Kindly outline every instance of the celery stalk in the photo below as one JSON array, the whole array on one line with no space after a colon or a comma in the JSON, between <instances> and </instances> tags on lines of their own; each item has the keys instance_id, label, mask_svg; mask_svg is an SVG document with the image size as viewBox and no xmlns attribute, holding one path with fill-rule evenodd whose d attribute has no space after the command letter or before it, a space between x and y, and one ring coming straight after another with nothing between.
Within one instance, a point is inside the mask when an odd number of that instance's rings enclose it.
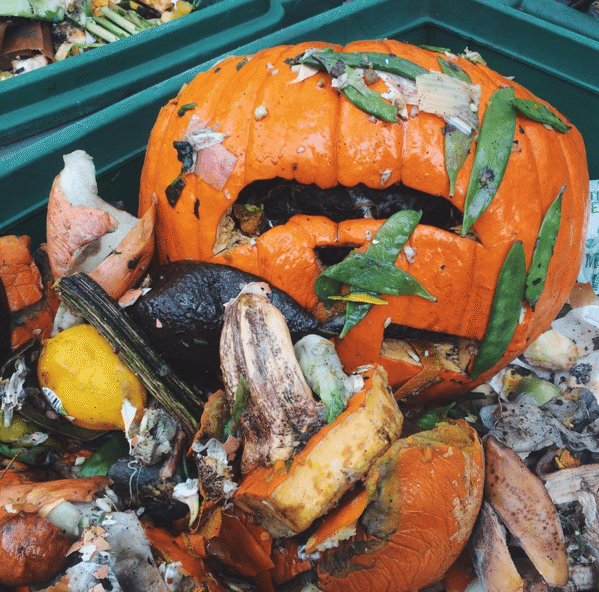
<instances>
[{"instance_id":1,"label":"celery stalk","mask_svg":"<svg viewBox=\"0 0 599 592\"><path fill-rule=\"evenodd\" d=\"M141 30L133 23L126 18L123 17L116 12L112 10L109 6L105 6L101 7L102 14L108 19L109 19L118 26L132 34L139 32Z\"/></svg>"}]
</instances>

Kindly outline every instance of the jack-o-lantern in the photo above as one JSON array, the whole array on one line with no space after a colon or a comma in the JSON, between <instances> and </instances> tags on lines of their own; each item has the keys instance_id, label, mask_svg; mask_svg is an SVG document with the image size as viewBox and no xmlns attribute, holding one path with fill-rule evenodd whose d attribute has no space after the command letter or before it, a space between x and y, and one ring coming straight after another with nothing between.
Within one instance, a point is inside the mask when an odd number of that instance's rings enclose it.
<instances>
[{"instance_id":1,"label":"jack-o-lantern","mask_svg":"<svg viewBox=\"0 0 599 592\"><path fill-rule=\"evenodd\" d=\"M588 212L588 175L584 145L579 132L547 105L517 83L494 72L479 61L387 40L354 42L344 48L318 43L270 48L248 57L229 57L198 76L162 109L149 140L140 191L140 215L148 209L155 194L157 202L156 241L160 262L189 258L228 264L256 274L286 292L321 317L347 310L347 333L335 343L347 371L362 364L379 362L386 368L398 397L418 394L420 401L453 396L481 383L523 351L552 321L570 292L578 273ZM391 216L399 211L418 214L401 241L376 235ZM337 295L314 289L323 271L342 268L326 280L341 287Z\"/></svg>"}]
</instances>

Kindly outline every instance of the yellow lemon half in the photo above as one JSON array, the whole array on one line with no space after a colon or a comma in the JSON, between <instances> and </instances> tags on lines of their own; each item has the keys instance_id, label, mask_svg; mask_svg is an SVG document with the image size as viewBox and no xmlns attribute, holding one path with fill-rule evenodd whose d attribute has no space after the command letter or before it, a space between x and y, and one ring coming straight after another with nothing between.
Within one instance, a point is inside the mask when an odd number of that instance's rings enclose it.
<instances>
[{"instance_id":1,"label":"yellow lemon half","mask_svg":"<svg viewBox=\"0 0 599 592\"><path fill-rule=\"evenodd\" d=\"M57 411L66 413L74 425L94 430L107 430L124 429L124 421L121 412L125 399L138 410L136 419L140 419L146 404L147 396L145 388L137 378L113 351L109 343L90 325L79 325L63 331L54 337L44 341L38 367L38 379L45 394Z\"/></svg>"}]
</instances>

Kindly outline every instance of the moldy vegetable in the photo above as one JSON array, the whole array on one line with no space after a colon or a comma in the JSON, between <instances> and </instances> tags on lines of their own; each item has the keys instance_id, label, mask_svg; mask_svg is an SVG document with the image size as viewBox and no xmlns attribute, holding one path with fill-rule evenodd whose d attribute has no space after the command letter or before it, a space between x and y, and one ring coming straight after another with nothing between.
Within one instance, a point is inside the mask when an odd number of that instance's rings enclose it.
<instances>
[{"instance_id":1,"label":"moldy vegetable","mask_svg":"<svg viewBox=\"0 0 599 592\"><path fill-rule=\"evenodd\" d=\"M163 263L187 258L230 265L254 274L287 293L323 320L345 307L353 326L335 342L346 372L366 363L382 363L398 397L413 396L422 402L455 396L490 378L546 329L565 301L575 281L581 259L588 213L588 176L584 144L578 131L560 114L516 82L499 75L484 64L390 40L353 42L344 47L315 42L266 49L248 59L231 57L199 75L162 109L149 140L140 188L140 216L157 200L156 234L158 259ZM430 299L415 293L382 294L342 283L336 297L352 292L368 295L370 299L353 295L348 302L319 297L314 284L324 271L349 256L396 266L419 283ZM444 204L444 220L421 218L398 253L387 251L384 259L368 255L385 220L400 210L426 211L431 203ZM518 272L519 283L525 285L519 315L512 314L508 322L490 315L501 270L514 244L521 244L525 267ZM474 364L481 342L489 343L488 327L508 327ZM193 159L182 168L177 148L183 141L193 146ZM238 211L255 212L249 231L235 215ZM559 194L562 216L547 215ZM351 196L352 209L337 208L343 196ZM302 199L304 190L319 199ZM177 180L177 195L168 188ZM541 250L531 266L537 243ZM254 117L258 106L264 116Z\"/></svg>"}]
</instances>

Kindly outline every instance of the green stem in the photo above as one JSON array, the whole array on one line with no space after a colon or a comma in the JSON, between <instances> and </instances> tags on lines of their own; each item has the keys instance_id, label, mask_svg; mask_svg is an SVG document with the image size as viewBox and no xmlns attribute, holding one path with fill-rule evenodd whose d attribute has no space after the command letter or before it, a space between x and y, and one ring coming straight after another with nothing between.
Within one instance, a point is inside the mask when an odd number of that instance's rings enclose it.
<instances>
[{"instance_id":1,"label":"green stem","mask_svg":"<svg viewBox=\"0 0 599 592\"><path fill-rule=\"evenodd\" d=\"M189 386L175 374L141 332L108 294L86 274L78 273L72 276L64 277L58 280L55 287L60 293L65 304L79 311L113 347L121 359L136 375L148 390L167 412L177 418L189 439L192 440L199 428L203 405Z\"/></svg>"},{"instance_id":2,"label":"green stem","mask_svg":"<svg viewBox=\"0 0 599 592\"><path fill-rule=\"evenodd\" d=\"M124 38L130 36L129 32L122 29L114 24L113 22L108 19L103 17L93 16L92 18L94 22L101 26L105 29L110 32L118 38Z\"/></svg>"},{"instance_id":3,"label":"green stem","mask_svg":"<svg viewBox=\"0 0 599 592\"><path fill-rule=\"evenodd\" d=\"M114 42L120 39L109 31L105 29L94 21L90 19L86 19L84 25L85 29L95 36L107 42Z\"/></svg>"},{"instance_id":4,"label":"green stem","mask_svg":"<svg viewBox=\"0 0 599 592\"><path fill-rule=\"evenodd\" d=\"M133 23L116 12L112 10L109 6L102 6L101 9L102 14L112 21L118 26L132 34L139 32L142 30Z\"/></svg>"}]
</instances>

